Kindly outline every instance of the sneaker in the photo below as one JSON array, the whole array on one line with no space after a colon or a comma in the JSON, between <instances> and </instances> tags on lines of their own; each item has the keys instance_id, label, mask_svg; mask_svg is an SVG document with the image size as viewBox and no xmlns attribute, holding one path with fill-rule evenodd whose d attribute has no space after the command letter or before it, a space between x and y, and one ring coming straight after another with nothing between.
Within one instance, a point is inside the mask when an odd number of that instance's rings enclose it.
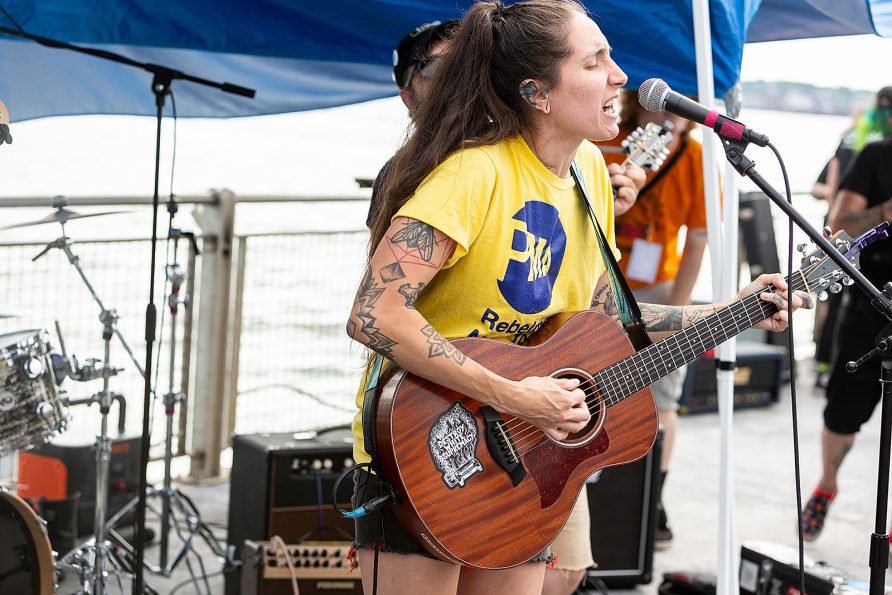
<instances>
[{"instance_id":1,"label":"sneaker","mask_svg":"<svg viewBox=\"0 0 892 595\"><path fill-rule=\"evenodd\" d=\"M805 541L813 541L818 538L823 528L829 506L837 492L827 492L817 487L813 491L812 495L806 504L802 514L802 521Z\"/></svg>"},{"instance_id":2,"label":"sneaker","mask_svg":"<svg viewBox=\"0 0 892 595\"><path fill-rule=\"evenodd\" d=\"M655 549L660 550L666 549L670 546L674 536L669 526L666 513L662 503L657 503L657 521L654 538L654 545Z\"/></svg>"}]
</instances>

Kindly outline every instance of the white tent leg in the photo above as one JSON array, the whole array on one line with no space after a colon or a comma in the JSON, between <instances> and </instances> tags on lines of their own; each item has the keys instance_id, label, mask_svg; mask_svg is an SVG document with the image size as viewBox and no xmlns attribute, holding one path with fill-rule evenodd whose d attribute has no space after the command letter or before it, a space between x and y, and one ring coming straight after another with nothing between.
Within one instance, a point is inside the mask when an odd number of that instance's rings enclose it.
<instances>
[{"instance_id":1,"label":"white tent leg","mask_svg":"<svg viewBox=\"0 0 892 595\"><path fill-rule=\"evenodd\" d=\"M737 259L737 226L736 183L725 190L724 226L721 219L717 156L719 149L716 137L709 130L705 130L703 158L708 235L713 277L714 300L719 301L735 294ZM736 533L734 519L733 438L733 369L717 373L721 430L719 541L719 556L717 572L717 595L737 595L739 591L737 568ZM709 6L707 0L692 0L699 100L709 108L714 104L714 86ZM719 362L734 362L735 349L733 341L720 347L718 352ZM725 176L726 180L734 177L733 172Z\"/></svg>"}]
</instances>

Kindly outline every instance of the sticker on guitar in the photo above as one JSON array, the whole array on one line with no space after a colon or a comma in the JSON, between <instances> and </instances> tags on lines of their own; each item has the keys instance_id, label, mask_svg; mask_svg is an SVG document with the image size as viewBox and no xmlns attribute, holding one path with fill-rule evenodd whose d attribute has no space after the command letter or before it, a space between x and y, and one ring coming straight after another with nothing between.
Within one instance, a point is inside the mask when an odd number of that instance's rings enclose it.
<instances>
[{"instance_id":1,"label":"sticker on guitar","mask_svg":"<svg viewBox=\"0 0 892 595\"><path fill-rule=\"evenodd\" d=\"M429 432L428 445L435 466L442 474L442 479L448 488L464 487L468 479L476 473L484 471L484 467L476 455L479 438L478 428L473 414L459 402L455 403L437 419Z\"/></svg>"}]
</instances>

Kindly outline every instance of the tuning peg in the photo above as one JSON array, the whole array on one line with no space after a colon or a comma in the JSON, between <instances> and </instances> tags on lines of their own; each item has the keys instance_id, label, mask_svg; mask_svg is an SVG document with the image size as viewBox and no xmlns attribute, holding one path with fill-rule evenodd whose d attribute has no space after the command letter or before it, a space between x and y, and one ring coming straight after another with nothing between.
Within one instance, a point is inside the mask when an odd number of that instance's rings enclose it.
<instances>
[{"instance_id":1,"label":"tuning peg","mask_svg":"<svg viewBox=\"0 0 892 595\"><path fill-rule=\"evenodd\" d=\"M842 285L839 283L833 283L829 288L830 293L837 294L842 290Z\"/></svg>"},{"instance_id":2,"label":"tuning peg","mask_svg":"<svg viewBox=\"0 0 892 595\"><path fill-rule=\"evenodd\" d=\"M822 232L825 239L829 239L833 233L831 228L828 226L824 226Z\"/></svg>"},{"instance_id":3,"label":"tuning peg","mask_svg":"<svg viewBox=\"0 0 892 595\"><path fill-rule=\"evenodd\" d=\"M846 286L850 286L854 284L854 280L850 277L848 276L844 276L841 281L842 281L842 284Z\"/></svg>"},{"instance_id":4,"label":"tuning peg","mask_svg":"<svg viewBox=\"0 0 892 595\"><path fill-rule=\"evenodd\" d=\"M817 299L821 301L825 301L827 300L829 296L827 292L826 291L822 291L818 293L817 298Z\"/></svg>"},{"instance_id":5,"label":"tuning peg","mask_svg":"<svg viewBox=\"0 0 892 595\"><path fill-rule=\"evenodd\" d=\"M796 250L804 255L807 251L809 247L809 243L802 243L797 245Z\"/></svg>"}]
</instances>

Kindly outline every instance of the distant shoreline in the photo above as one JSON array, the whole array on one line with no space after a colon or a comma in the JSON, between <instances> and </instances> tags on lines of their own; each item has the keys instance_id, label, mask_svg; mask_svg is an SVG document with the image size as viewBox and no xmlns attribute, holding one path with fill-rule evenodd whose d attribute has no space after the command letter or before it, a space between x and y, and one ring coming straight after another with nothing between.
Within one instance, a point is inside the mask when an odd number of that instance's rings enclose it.
<instances>
[{"instance_id":1,"label":"distant shoreline","mask_svg":"<svg viewBox=\"0 0 892 595\"><path fill-rule=\"evenodd\" d=\"M778 81L751 81L742 83L742 102L745 107L769 110L827 115L850 116L857 110L870 104L875 92L871 91L842 88L821 87L805 83Z\"/></svg>"}]
</instances>

